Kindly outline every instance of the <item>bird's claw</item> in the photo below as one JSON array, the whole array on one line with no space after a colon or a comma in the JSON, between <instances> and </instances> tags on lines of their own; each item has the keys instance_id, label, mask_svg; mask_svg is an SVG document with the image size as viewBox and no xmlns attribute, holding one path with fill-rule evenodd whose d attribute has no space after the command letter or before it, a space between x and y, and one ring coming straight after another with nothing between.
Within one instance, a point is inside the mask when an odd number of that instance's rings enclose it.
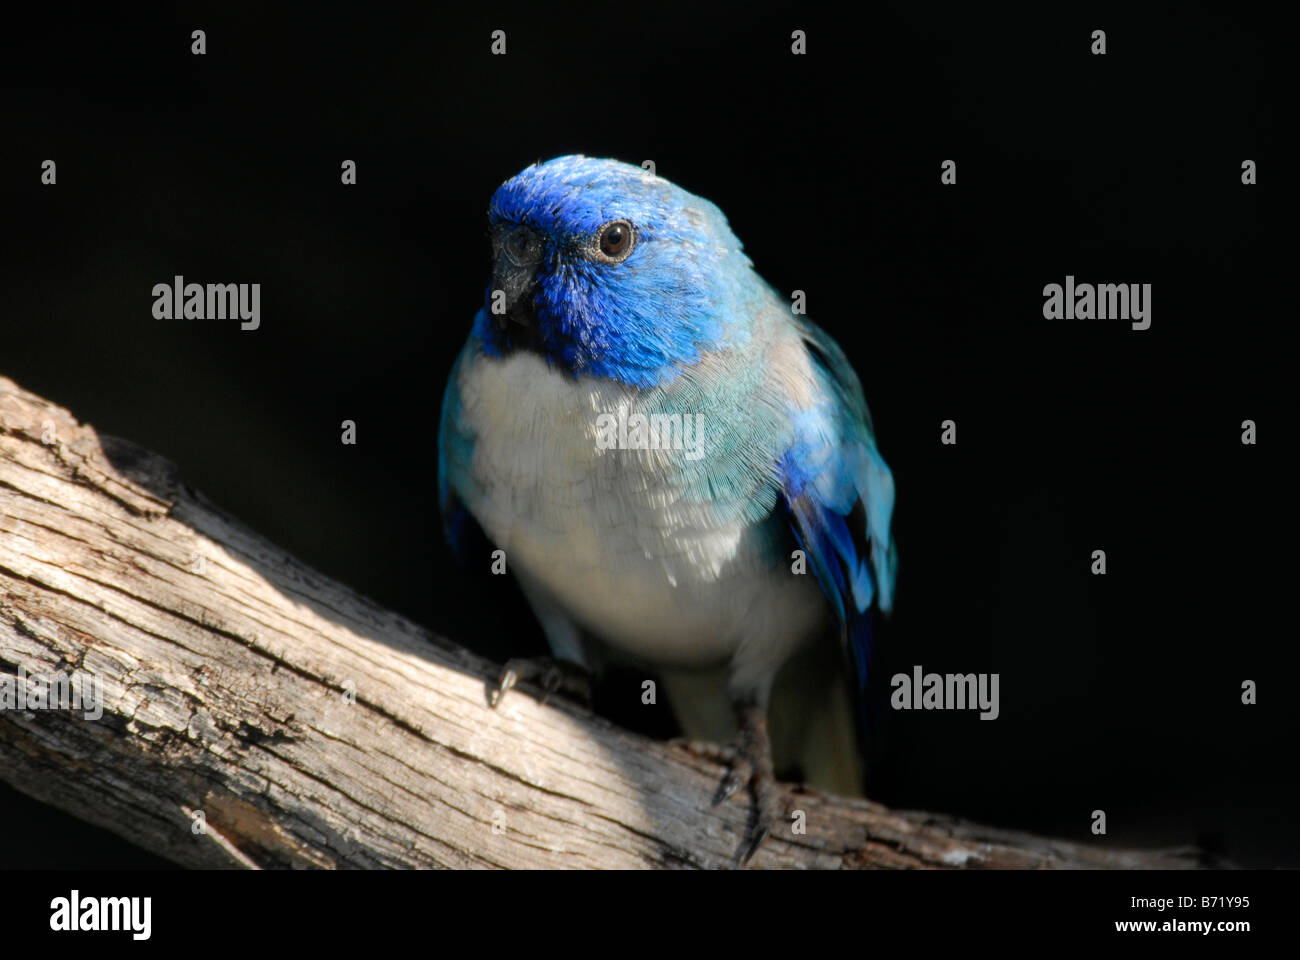
<instances>
[{"instance_id":1,"label":"bird's claw","mask_svg":"<svg viewBox=\"0 0 1300 960\"><path fill-rule=\"evenodd\" d=\"M719 784L712 801L715 806L729 798L752 778L752 767L745 761L738 761L737 765L728 770Z\"/></svg>"},{"instance_id":2,"label":"bird's claw","mask_svg":"<svg viewBox=\"0 0 1300 960\"><path fill-rule=\"evenodd\" d=\"M507 693L521 682L536 682L544 691L542 702L546 702L552 694L561 693L590 706L591 700L591 680L586 670L576 664L547 657L530 658L512 659L506 663L496 686L490 689L488 697L490 706L495 709Z\"/></svg>"},{"instance_id":3,"label":"bird's claw","mask_svg":"<svg viewBox=\"0 0 1300 960\"><path fill-rule=\"evenodd\" d=\"M737 744L721 745L704 741L681 739L674 741L694 754L726 764L728 768L719 784L712 801L714 807L732 796L742 787L749 786L752 799L750 815L741 844L733 864L738 867L748 862L769 834L774 805L775 781L765 737L743 736Z\"/></svg>"}]
</instances>

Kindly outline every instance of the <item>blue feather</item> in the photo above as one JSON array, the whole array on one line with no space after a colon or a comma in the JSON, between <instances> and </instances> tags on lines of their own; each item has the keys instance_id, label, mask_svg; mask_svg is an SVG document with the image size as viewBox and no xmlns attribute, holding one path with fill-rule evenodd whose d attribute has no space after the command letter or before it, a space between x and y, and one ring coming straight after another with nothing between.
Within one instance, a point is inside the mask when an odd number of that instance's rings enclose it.
<instances>
[{"instance_id":1,"label":"blue feather","mask_svg":"<svg viewBox=\"0 0 1300 960\"><path fill-rule=\"evenodd\" d=\"M869 414L857 378L840 349L828 335L806 320L799 323L824 391L815 406L793 412L796 436L779 463L783 494L796 536L821 587L838 616L846 651L856 671L859 691L865 690L872 658L872 604L887 614L892 608L897 559L890 532L894 495L892 475L875 445Z\"/></svg>"},{"instance_id":2,"label":"blue feather","mask_svg":"<svg viewBox=\"0 0 1300 960\"><path fill-rule=\"evenodd\" d=\"M452 411L456 408L454 397L457 373L460 363L459 357L445 386L440 418L438 441L438 490L440 513L443 521L444 535L455 556L463 559L466 533L471 517L452 487L448 462L448 447L454 443L462 448L472 447L472 440L457 430Z\"/></svg>"}]
</instances>

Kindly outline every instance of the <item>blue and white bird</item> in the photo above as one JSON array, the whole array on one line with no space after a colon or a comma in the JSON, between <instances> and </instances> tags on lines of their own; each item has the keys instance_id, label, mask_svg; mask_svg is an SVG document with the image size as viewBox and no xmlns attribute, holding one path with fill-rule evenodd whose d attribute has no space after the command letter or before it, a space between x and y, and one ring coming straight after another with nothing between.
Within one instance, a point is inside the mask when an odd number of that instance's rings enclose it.
<instances>
[{"instance_id":1,"label":"blue and white bird","mask_svg":"<svg viewBox=\"0 0 1300 960\"><path fill-rule=\"evenodd\" d=\"M893 476L879 452L860 382L837 344L757 275L718 207L639 167L604 159L564 156L528 167L498 188L489 207L489 230L494 261L491 283L446 387L439 434L439 500L454 545L470 515L505 556L547 637L555 662L511 661L503 674L499 696L521 679L541 679L553 687L617 661L652 669L688 737L729 746L715 751L730 765L719 799L748 784L755 804L739 858L746 861L766 835L774 811L774 771L796 770L810 784L845 794L863 789L855 701L865 682L874 609L891 610L897 563L890 529L894 498Z\"/></svg>"}]
</instances>

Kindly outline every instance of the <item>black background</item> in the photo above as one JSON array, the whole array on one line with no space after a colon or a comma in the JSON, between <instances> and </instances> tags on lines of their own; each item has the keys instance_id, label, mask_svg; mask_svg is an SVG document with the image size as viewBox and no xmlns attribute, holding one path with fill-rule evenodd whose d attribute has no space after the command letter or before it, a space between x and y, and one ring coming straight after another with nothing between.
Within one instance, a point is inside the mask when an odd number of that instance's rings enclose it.
<instances>
[{"instance_id":1,"label":"black background","mask_svg":"<svg viewBox=\"0 0 1300 960\"><path fill-rule=\"evenodd\" d=\"M876 750L873 797L887 803L1114 846L1195 843L1240 865L1300 865L1291 662L1295 628L1281 601L1287 559L1281 453L1290 431L1279 410L1294 305L1281 312L1282 264L1259 209L1282 178L1263 43L1273 29L1242 8L1180 4L1137 11L1086 5L1029 13L893 4L842 13L751 4L685 8L642 4L388 12L372 7L269 12L258 5L67 9L8 26L3 47L1 375L179 464L188 482L301 559L406 616L496 658L542 651L542 637L512 584L456 562L442 543L435 491L437 419L443 384L488 280L484 212L494 187L529 163L572 151L641 163L722 207L760 273L781 291L806 290L810 315L840 340L860 374L898 490L895 529L902 563L895 616L881 639L878 679L910 669L1001 674L1002 714L887 712ZM127 843L0 788L0 822L26 825L0 843L0 867L161 865ZM233 321L154 320L151 287L178 274L193 282L261 282L262 329L243 333ZM1081 282L1152 283L1152 328L1138 333L1120 320L1044 320L1042 288L1070 274ZM636 678L613 678L597 699L603 712L663 735L672 721L629 710ZM1109 837L1089 837L1090 811L1107 811ZM940 446L940 421L958 422L958 446ZM791 29L808 31L808 55L790 55ZM1245 158L1259 163L1260 186L1239 183ZM1092 549L1107 551L1108 575L1089 575ZM341 420L358 422L358 445L339 444ZM39 184L43 159L57 160L58 186ZM507 31L508 55L490 56L490 32ZM1239 443L1245 418L1259 422L1259 445ZM1259 705L1240 704L1242 680L1259 683ZM340 185L342 160L357 161L358 186ZM957 186L940 185L940 162L957 161ZM1091 32L1107 31L1108 55L1091 56ZM207 31L207 55L189 54L194 28Z\"/></svg>"}]
</instances>

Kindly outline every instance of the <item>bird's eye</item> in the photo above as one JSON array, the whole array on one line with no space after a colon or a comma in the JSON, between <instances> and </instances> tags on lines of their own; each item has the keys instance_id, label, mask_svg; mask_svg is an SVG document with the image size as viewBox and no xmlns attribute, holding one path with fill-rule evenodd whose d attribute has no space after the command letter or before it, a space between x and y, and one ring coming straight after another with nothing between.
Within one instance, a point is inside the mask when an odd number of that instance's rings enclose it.
<instances>
[{"instance_id":1,"label":"bird's eye","mask_svg":"<svg viewBox=\"0 0 1300 960\"><path fill-rule=\"evenodd\" d=\"M624 220L617 220L604 225L601 229L598 241L599 249L604 256L614 261L620 261L626 258L633 246L633 229L631 224Z\"/></svg>"}]
</instances>

